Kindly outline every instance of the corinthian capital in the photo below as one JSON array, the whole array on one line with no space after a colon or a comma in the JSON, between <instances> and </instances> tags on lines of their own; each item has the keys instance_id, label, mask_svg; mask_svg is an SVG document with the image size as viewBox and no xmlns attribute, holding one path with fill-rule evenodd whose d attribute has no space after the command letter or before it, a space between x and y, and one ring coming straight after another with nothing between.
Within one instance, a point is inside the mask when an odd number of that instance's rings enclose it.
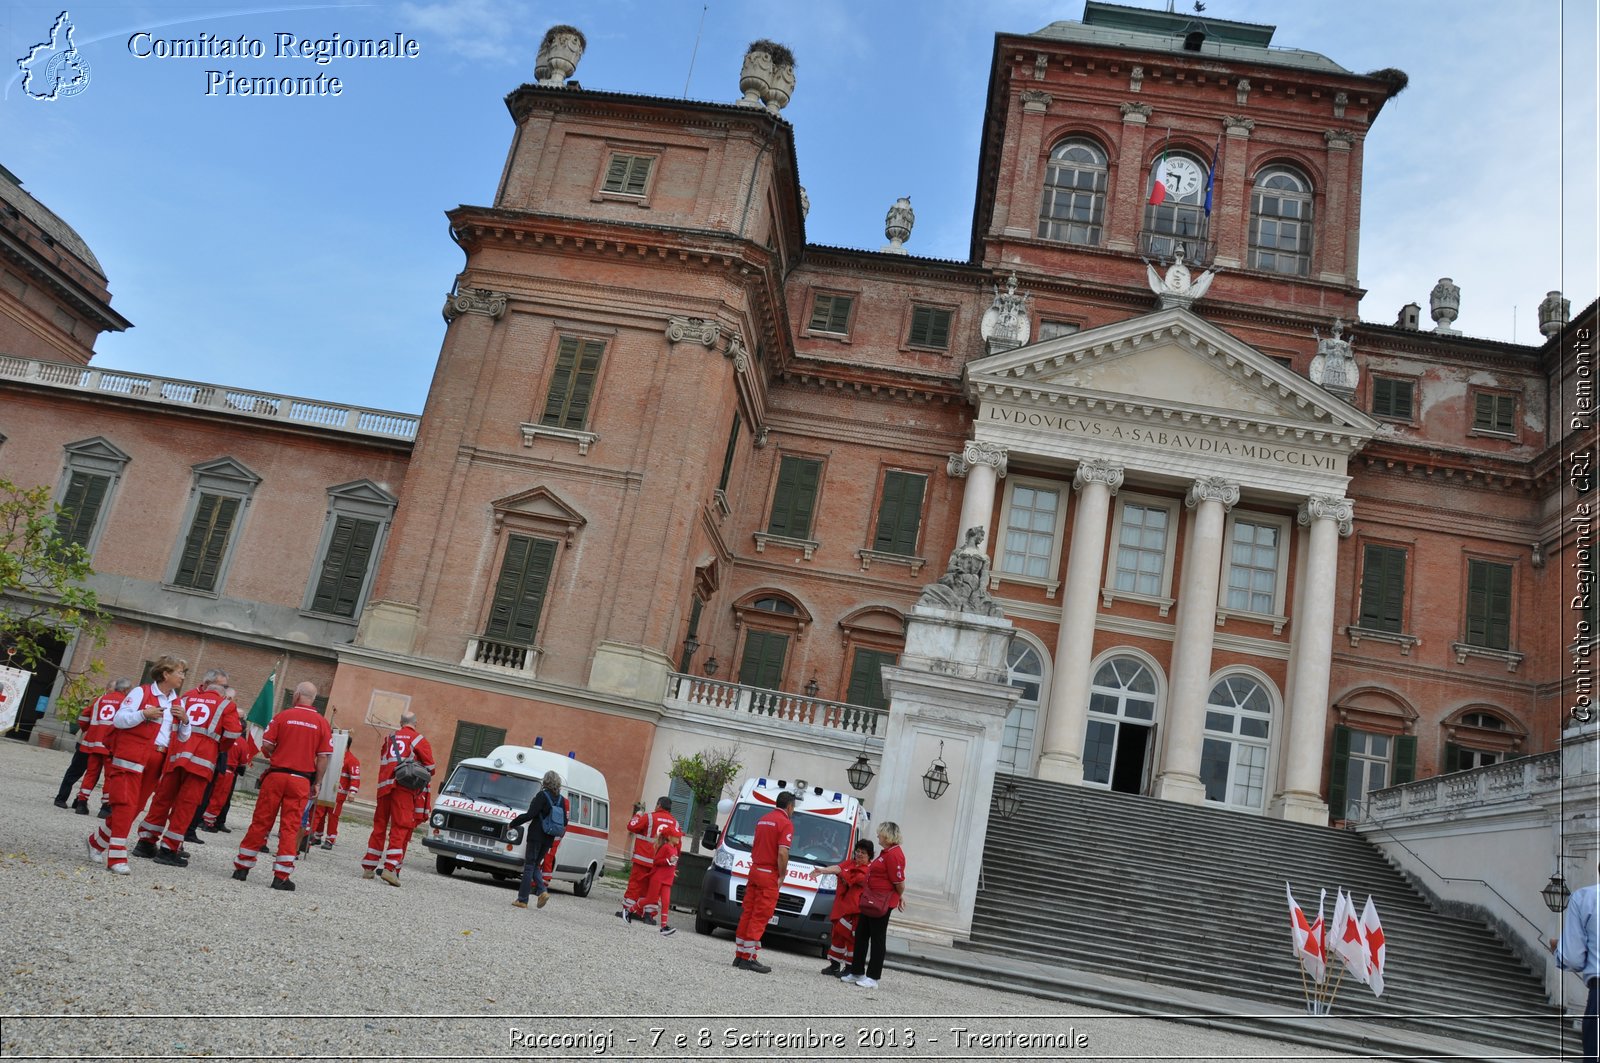
<instances>
[{"instance_id":1,"label":"corinthian capital","mask_svg":"<svg viewBox=\"0 0 1600 1063\"><path fill-rule=\"evenodd\" d=\"M1194 508L1202 502L1219 502L1226 511L1238 502L1240 495L1239 485L1219 477L1204 477L1194 481L1186 495L1185 504L1187 508Z\"/></svg>"},{"instance_id":2,"label":"corinthian capital","mask_svg":"<svg viewBox=\"0 0 1600 1063\"><path fill-rule=\"evenodd\" d=\"M1341 537L1348 537L1353 531L1353 504L1349 499L1330 496L1309 496L1299 509L1296 521L1301 525L1308 526L1315 520L1323 519L1335 522Z\"/></svg>"},{"instance_id":3,"label":"corinthian capital","mask_svg":"<svg viewBox=\"0 0 1600 1063\"><path fill-rule=\"evenodd\" d=\"M504 312L508 303L508 294L487 289L475 288L460 289L448 297L442 312L447 323L464 314L472 313L485 315L497 320Z\"/></svg>"},{"instance_id":4,"label":"corinthian capital","mask_svg":"<svg viewBox=\"0 0 1600 1063\"><path fill-rule=\"evenodd\" d=\"M1081 490L1086 484L1098 484L1107 486L1114 496L1124 481L1124 467L1099 458L1079 463L1074 475L1073 486L1074 490Z\"/></svg>"}]
</instances>

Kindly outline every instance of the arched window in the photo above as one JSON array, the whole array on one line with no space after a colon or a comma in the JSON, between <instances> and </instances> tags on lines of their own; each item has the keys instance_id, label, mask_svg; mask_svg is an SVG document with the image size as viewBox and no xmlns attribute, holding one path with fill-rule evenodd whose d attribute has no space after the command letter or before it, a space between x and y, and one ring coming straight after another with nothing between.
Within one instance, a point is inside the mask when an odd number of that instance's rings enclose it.
<instances>
[{"instance_id":1,"label":"arched window","mask_svg":"<svg viewBox=\"0 0 1600 1063\"><path fill-rule=\"evenodd\" d=\"M1118 656L1108 660L1098 668L1092 681L1083 755L1084 779L1086 783L1107 786L1116 791L1138 793L1143 791L1147 774L1157 696L1156 678L1147 665L1134 656Z\"/></svg>"},{"instance_id":2,"label":"arched window","mask_svg":"<svg viewBox=\"0 0 1600 1063\"><path fill-rule=\"evenodd\" d=\"M1097 246L1101 243L1107 183L1107 156L1099 146L1087 139L1069 139L1058 145L1051 153L1046 171L1038 234L1042 238L1070 243Z\"/></svg>"},{"instance_id":3,"label":"arched window","mask_svg":"<svg viewBox=\"0 0 1600 1063\"><path fill-rule=\"evenodd\" d=\"M1297 171L1282 165L1263 169L1257 177L1253 188L1249 229L1249 268L1299 276L1309 275L1312 233L1312 192L1310 182Z\"/></svg>"},{"instance_id":4,"label":"arched window","mask_svg":"<svg viewBox=\"0 0 1600 1063\"><path fill-rule=\"evenodd\" d=\"M742 685L773 690L784 690L788 652L791 640L802 637L812 618L807 610L782 592L764 590L750 594L733 605L736 631L742 629L743 643L739 653L738 682Z\"/></svg>"},{"instance_id":5,"label":"arched window","mask_svg":"<svg viewBox=\"0 0 1600 1063\"><path fill-rule=\"evenodd\" d=\"M1021 697L1010 711L1005 722L997 769L1020 775L1030 774L1032 767L1036 725L1043 678L1043 659L1038 650L1022 638L1012 637L1007 654L1007 682L1021 690Z\"/></svg>"},{"instance_id":6,"label":"arched window","mask_svg":"<svg viewBox=\"0 0 1600 1063\"><path fill-rule=\"evenodd\" d=\"M1245 809L1261 810L1264 806L1272 708L1271 696L1261 682L1249 675L1235 674L1220 679L1212 689L1207 704L1200 774L1207 800Z\"/></svg>"},{"instance_id":7,"label":"arched window","mask_svg":"<svg viewBox=\"0 0 1600 1063\"><path fill-rule=\"evenodd\" d=\"M1526 734L1522 727L1496 707L1477 705L1459 711L1443 721L1445 744L1441 767L1443 773L1468 770L1497 764L1522 755Z\"/></svg>"},{"instance_id":8,"label":"arched window","mask_svg":"<svg viewBox=\"0 0 1600 1063\"><path fill-rule=\"evenodd\" d=\"M1171 259L1178 246L1183 245L1185 260L1192 264L1205 265L1210 259L1207 243L1206 187L1209 165L1187 154L1173 153L1167 156L1166 195L1160 204L1146 204L1140 252L1152 257Z\"/></svg>"}]
</instances>

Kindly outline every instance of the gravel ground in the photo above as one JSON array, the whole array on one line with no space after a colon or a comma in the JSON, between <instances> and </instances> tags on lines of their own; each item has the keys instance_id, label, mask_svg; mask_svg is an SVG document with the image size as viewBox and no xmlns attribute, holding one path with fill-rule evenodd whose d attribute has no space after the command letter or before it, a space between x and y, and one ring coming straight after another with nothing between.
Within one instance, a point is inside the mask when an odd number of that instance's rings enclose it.
<instances>
[{"instance_id":1,"label":"gravel ground","mask_svg":"<svg viewBox=\"0 0 1600 1063\"><path fill-rule=\"evenodd\" d=\"M84 839L98 821L59 810L50 802L69 755L5 741L0 743L0 801L14 812L0 844L0 987L0 1058L465 1059L691 1058L805 1060L945 1058L1067 1058L1304 1059L1303 1047L1151 1019L1118 1016L892 970L877 990L860 990L820 976L816 953L773 944L762 955L775 971L766 977L733 969L730 935L696 936L691 915L674 912L674 937L614 919L621 884L606 879L584 900L558 886L545 909L513 909L514 886L476 875L438 876L428 852L414 842L399 889L358 877L365 830L350 829L335 852L314 851L296 870L297 893L271 892L265 860L244 885L230 879L231 860L251 806L235 804L233 835L211 835L185 870L134 858L131 876L115 878L85 856Z\"/></svg>"}]
</instances>

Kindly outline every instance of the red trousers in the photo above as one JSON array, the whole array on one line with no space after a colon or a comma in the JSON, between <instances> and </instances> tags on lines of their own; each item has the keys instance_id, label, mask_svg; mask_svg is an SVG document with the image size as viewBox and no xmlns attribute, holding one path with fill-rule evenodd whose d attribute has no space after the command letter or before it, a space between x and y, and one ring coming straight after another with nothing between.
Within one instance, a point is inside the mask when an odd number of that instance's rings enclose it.
<instances>
[{"instance_id":1,"label":"red trousers","mask_svg":"<svg viewBox=\"0 0 1600 1063\"><path fill-rule=\"evenodd\" d=\"M779 893L779 886L775 869L752 868L743 899L742 914L735 935L736 959L756 960L767 924L775 912Z\"/></svg>"},{"instance_id":2,"label":"red trousers","mask_svg":"<svg viewBox=\"0 0 1600 1063\"><path fill-rule=\"evenodd\" d=\"M145 762L143 771L140 776L139 787L133 811L135 819L141 814L149 803L164 773L166 751L153 748L151 754Z\"/></svg>"},{"instance_id":3,"label":"red trousers","mask_svg":"<svg viewBox=\"0 0 1600 1063\"><path fill-rule=\"evenodd\" d=\"M622 902L623 910L638 915L643 915L643 900L654 865L642 863L636 860L631 865L629 878Z\"/></svg>"},{"instance_id":4,"label":"red trousers","mask_svg":"<svg viewBox=\"0 0 1600 1063\"><path fill-rule=\"evenodd\" d=\"M235 861L235 869L248 870L254 866L271 830L274 817L278 819L278 849L273 869L275 879L288 879L295 868L297 853L296 845L312 783L304 777L283 772L269 772L262 781L253 818Z\"/></svg>"},{"instance_id":5,"label":"red trousers","mask_svg":"<svg viewBox=\"0 0 1600 1063\"><path fill-rule=\"evenodd\" d=\"M401 868L411 835L417 822L416 805L420 795L392 784L379 794L374 817L374 828L369 840L369 847L361 862L363 870L377 870L380 865L386 870L398 872Z\"/></svg>"},{"instance_id":6,"label":"red trousers","mask_svg":"<svg viewBox=\"0 0 1600 1063\"><path fill-rule=\"evenodd\" d=\"M164 773L156 788L148 811L138 829L139 841L159 842L162 847L174 852L180 848L187 828L193 817L205 788L207 776L190 771L183 767L176 767Z\"/></svg>"},{"instance_id":7,"label":"red trousers","mask_svg":"<svg viewBox=\"0 0 1600 1063\"><path fill-rule=\"evenodd\" d=\"M111 764L106 773L105 792L111 808L110 815L89 838L89 844L94 853L106 855L107 868L127 862L128 837L139 808L136 804L142 783L141 773Z\"/></svg>"},{"instance_id":8,"label":"red trousers","mask_svg":"<svg viewBox=\"0 0 1600 1063\"><path fill-rule=\"evenodd\" d=\"M207 806L203 815L203 822L208 827L214 827L222 809L231 796L238 774L231 768L226 770L225 774L217 779L210 802Z\"/></svg>"},{"instance_id":9,"label":"red trousers","mask_svg":"<svg viewBox=\"0 0 1600 1063\"><path fill-rule=\"evenodd\" d=\"M96 784L109 762L109 755L100 753L87 754L88 761L78 794L78 799L86 802L92 794ZM103 794L103 799L109 801L108 797Z\"/></svg>"},{"instance_id":10,"label":"red trousers","mask_svg":"<svg viewBox=\"0 0 1600 1063\"><path fill-rule=\"evenodd\" d=\"M831 962L846 966L852 962L855 946L855 929L859 919L858 915L853 914L835 919L827 959Z\"/></svg>"},{"instance_id":11,"label":"red trousers","mask_svg":"<svg viewBox=\"0 0 1600 1063\"><path fill-rule=\"evenodd\" d=\"M670 895L676 872L676 867L666 865L653 871L648 879L644 896L642 900L644 913L648 915L659 912L659 922L661 927L667 927L670 907Z\"/></svg>"},{"instance_id":12,"label":"red trousers","mask_svg":"<svg viewBox=\"0 0 1600 1063\"><path fill-rule=\"evenodd\" d=\"M345 794L339 793L336 798L336 803L331 807L319 803L315 807L312 814L311 828L313 835L321 836L328 842L336 841L340 817L347 798Z\"/></svg>"}]
</instances>

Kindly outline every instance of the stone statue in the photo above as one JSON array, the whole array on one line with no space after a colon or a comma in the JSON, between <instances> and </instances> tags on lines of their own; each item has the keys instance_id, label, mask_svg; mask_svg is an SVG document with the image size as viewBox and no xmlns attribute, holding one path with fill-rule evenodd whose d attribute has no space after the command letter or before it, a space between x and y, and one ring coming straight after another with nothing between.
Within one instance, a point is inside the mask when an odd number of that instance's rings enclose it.
<instances>
[{"instance_id":1,"label":"stone statue","mask_svg":"<svg viewBox=\"0 0 1600 1063\"><path fill-rule=\"evenodd\" d=\"M1014 271L1008 278L1003 292L998 284L993 286L994 296L980 323L980 334L991 354L1026 344L1031 334L1028 307L1031 297L1018 292L1018 281Z\"/></svg>"},{"instance_id":2,"label":"stone statue","mask_svg":"<svg viewBox=\"0 0 1600 1063\"><path fill-rule=\"evenodd\" d=\"M986 533L982 526L974 526L965 532L963 544L950 555L946 573L935 582L926 585L916 604L997 618L1004 616L1001 608L987 593L986 586L990 563L981 546Z\"/></svg>"},{"instance_id":3,"label":"stone statue","mask_svg":"<svg viewBox=\"0 0 1600 1063\"><path fill-rule=\"evenodd\" d=\"M1179 307L1186 308L1205 295L1216 275L1215 270L1208 270L1196 279L1191 279L1190 271L1183 261L1183 248L1181 244L1175 248L1173 264L1168 268L1164 279L1147 260L1147 280L1151 289L1159 298L1161 308Z\"/></svg>"},{"instance_id":4,"label":"stone statue","mask_svg":"<svg viewBox=\"0 0 1600 1063\"><path fill-rule=\"evenodd\" d=\"M1310 379L1328 391L1347 398L1353 395L1359 379L1359 370L1352 351L1353 340L1342 337L1344 322L1336 317L1331 335L1325 337L1313 327L1313 334L1317 342L1317 352L1309 368Z\"/></svg>"}]
</instances>

